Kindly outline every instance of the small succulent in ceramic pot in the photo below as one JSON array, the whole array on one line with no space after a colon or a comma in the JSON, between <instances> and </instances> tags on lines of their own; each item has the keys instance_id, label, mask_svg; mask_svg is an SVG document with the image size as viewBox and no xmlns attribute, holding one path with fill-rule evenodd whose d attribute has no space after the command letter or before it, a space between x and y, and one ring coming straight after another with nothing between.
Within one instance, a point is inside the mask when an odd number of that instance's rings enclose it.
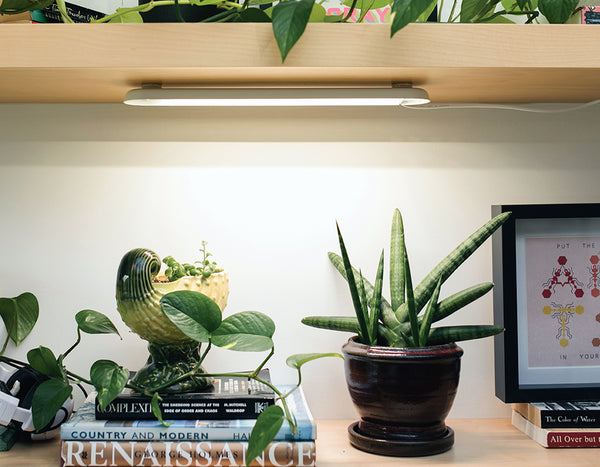
<instances>
[{"instance_id":1,"label":"small succulent in ceramic pot","mask_svg":"<svg viewBox=\"0 0 600 467\"><path fill-rule=\"evenodd\" d=\"M486 282L468 288L440 300L440 287L460 265L495 231L507 220L511 213L504 213L493 218L465 240L446 257L413 289L412 279L400 211L396 209L392 221L390 253L390 302L383 298L384 252L380 256L374 285L369 283L350 261L339 226L337 230L341 254L329 253L330 260L348 283L356 316L315 316L304 318L302 323L314 327L356 333L343 347L348 389L362 420L349 426L350 441L358 448L379 454L401 456L417 456L435 454L450 449L454 441L454 433L444 422L451 408L458 385L462 349L456 345L457 341L487 337L503 332L503 327L491 325L468 325L433 327L432 324L448 316L484 295L492 289L493 284Z\"/></svg>"}]
</instances>

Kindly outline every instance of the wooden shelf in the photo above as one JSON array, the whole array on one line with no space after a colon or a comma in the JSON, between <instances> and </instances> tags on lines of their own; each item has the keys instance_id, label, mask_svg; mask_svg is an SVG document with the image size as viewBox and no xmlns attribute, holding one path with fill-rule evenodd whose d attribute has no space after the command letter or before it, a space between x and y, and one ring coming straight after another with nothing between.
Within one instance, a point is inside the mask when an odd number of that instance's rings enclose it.
<instances>
[{"instance_id":1,"label":"wooden shelf","mask_svg":"<svg viewBox=\"0 0 600 467\"><path fill-rule=\"evenodd\" d=\"M319 467L361 467L395 465L406 467L416 467L420 466L439 467L449 465L457 466L532 467L597 465L598 450L589 448L565 449L546 449L540 446L513 427L508 419L475 419L471 420L451 420L447 423L455 430L455 445L450 451L434 456L418 458L396 458L373 455L355 449L348 443L347 428L351 421L318 421L317 462ZM0 453L0 465L15 467L54 467L58 466L59 452L58 441L53 441L30 445L18 444L10 452Z\"/></svg>"},{"instance_id":2,"label":"wooden shelf","mask_svg":"<svg viewBox=\"0 0 600 467\"><path fill-rule=\"evenodd\" d=\"M289 86L311 84L338 86L371 85L388 85L392 81L412 83L427 90L434 102L583 102L600 98L600 53L597 47L598 29L592 25L411 24L391 39L388 25L360 24L310 24L301 40L282 65L269 24L156 24L0 24L0 103L85 102L121 102L126 91L145 82L161 82L170 84L221 85L241 86L256 85Z\"/></svg>"}]
</instances>

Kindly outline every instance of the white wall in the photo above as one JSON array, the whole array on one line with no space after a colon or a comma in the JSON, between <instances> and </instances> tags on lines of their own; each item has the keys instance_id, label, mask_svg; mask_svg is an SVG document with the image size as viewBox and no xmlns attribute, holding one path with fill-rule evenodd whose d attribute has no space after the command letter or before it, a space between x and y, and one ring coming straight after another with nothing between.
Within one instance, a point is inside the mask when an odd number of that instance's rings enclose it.
<instances>
[{"instance_id":1,"label":"white wall","mask_svg":"<svg viewBox=\"0 0 600 467\"><path fill-rule=\"evenodd\" d=\"M95 359L109 358L135 369L146 359L145 343L125 329L116 310L114 296L116 270L121 257L128 249L142 246L186 260L194 260L203 238L219 262L229 271L231 291L226 313L257 309L270 315L277 322L277 358L270 364L276 382L291 382L295 374L283 364L291 353L338 351L348 336L305 327L299 321L305 315L352 313L346 285L328 262L325 252L338 249L334 221L340 221L352 259L372 278L380 249L387 246L393 208L401 208L416 281L468 234L489 218L491 204L524 203L599 202L600 160L597 156L599 109L587 109L567 114L538 115L495 110L275 110L214 111L131 109L115 105L1 105L2 146L0 156L1 276L0 296L15 296L24 291L35 292L41 303L41 316L34 332L19 348L9 347L9 355L23 358L28 348L43 344L61 353L75 340L74 313L88 307L108 314L123 332L123 340L110 336L86 336L78 352L66 361L73 370L84 374ZM461 386L451 417L494 417L508 415L507 407L494 397L492 339L462 343L465 350ZM356 417L344 385L342 361L332 360L316 362L306 368L304 386L317 418L351 418ZM443 287L444 296L473 283L491 280L491 245L488 241ZM208 368L250 369L263 355L241 355L216 348ZM456 323L492 323L492 298L490 294L452 319Z\"/></svg>"}]
</instances>

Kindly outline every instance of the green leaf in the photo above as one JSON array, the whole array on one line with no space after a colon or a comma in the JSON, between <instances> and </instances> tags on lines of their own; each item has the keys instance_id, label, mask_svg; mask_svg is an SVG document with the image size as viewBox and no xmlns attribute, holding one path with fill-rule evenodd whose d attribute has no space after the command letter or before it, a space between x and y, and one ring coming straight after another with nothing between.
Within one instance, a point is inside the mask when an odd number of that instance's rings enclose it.
<instances>
[{"instance_id":1,"label":"green leaf","mask_svg":"<svg viewBox=\"0 0 600 467\"><path fill-rule=\"evenodd\" d=\"M501 326L491 325L459 325L457 326L437 327L430 330L428 341L430 345L437 345L461 341L477 339L492 336L502 332L505 330Z\"/></svg>"},{"instance_id":2,"label":"green leaf","mask_svg":"<svg viewBox=\"0 0 600 467\"><path fill-rule=\"evenodd\" d=\"M159 394L160 393L155 392L152 396L151 403L151 407L153 414L156 418L163 426L167 427L171 425L170 421L169 423L168 423L163 420L162 412L160 408L159 402L162 400Z\"/></svg>"},{"instance_id":3,"label":"green leaf","mask_svg":"<svg viewBox=\"0 0 600 467\"><path fill-rule=\"evenodd\" d=\"M364 312L361 301L354 274L345 245L339 226L336 221L337 233L345 272L350 291L351 297L360 328L359 333L359 339L363 344L369 344L368 317ZM363 275L359 273L359 281Z\"/></svg>"},{"instance_id":4,"label":"green leaf","mask_svg":"<svg viewBox=\"0 0 600 467\"><path fill-rule=\"evenodd\" d=\"M297 369L299 369L305 364L311 361L322 358L331 357L338 357L343 359L342 355L338 353L305 353L301 354L296 354L289 356L286 360L286 364L290 367Z\"/></svg>"},{"instance_id":5,"label":"green leaf","mask_svg":"<svg viewBox=\"0 0 600 467\"><path fill-rule=\"evenodd\" d=\"M402 217L399 210L395 209L392 222L390 249L390 284L391 306L394 311L398 309L405 301L405 261L404 234Z\"/></svg>"},{"instance_id":6,"label":"green leaf","mask_svg":"<svg viewBox=\"0 0 600 467\"><path fill-rule=\"evenodd\" d=\"M262 313L254 311L245 311L230 316L223 321L218 329L213 332L212 337L212 341L214 345L224 348L237 351L261 351L270 350L274 345L272 339L275 329L275 325L271 318Z\"/></svg>"},{"instance_id":7,"label":"green leaf","mask_svg":"<svg viewBox=\"0 0 600 467\"><path fill-rule=\"evenodd\" d=\"M309 18L309 22L311 23L315 22L320 23L324 22L324 20L327 15L326 9L320 4L315 3L311 11L310 17Z\"/></svg>"},{"instance_id":8,"label":"green leaf","mask_svg":"<svg viewBox=\"0 0 600 467\"><path fill-rule=\"evenodd\" d=\"M38 348L32 349L27 353L27 359L32 368L33 368L41 373L51 377L62 378L63 374L59 365L52 351L48 347L39 346Z\"/></svg>"},{"instance_id":9,"label":"green leaf","mask_svg":"<svg viewBox=\"0 0 600 467\"><path fill-rule=\"evenodd\" d=\"M257 457L267 448L269 444L275 437L282 425L285 419L283 409L277 405L271 405L264 410L258 417L250 435L247 453L246 465L249 466L253 460Z\"/></svg>"},{"instance_id":10,"label":"green leaf","mask_svg":"<svg viewBox=\"0 0 600 467\"><path fill-rule=\"evenodd\" d=\"M419 22L427 22L428 19L431 15L433 11L437 6L437 0L434 0L428 8L418 17L416 21ZM439 18L438 21L439 23Z\"/></svg>"},{"instance_id":11,"label":"green leaf","mask_svg":"<svg viewBox=\"0 0 600 467\"><path fill-rule=\"evenodd\" d=\"M495 217L481 227L460 244L437 265L427 275L417 286L414 291L416 311L420 311L429 299L440 278L444 281L474 252L483 244L483 242L505 222L512 213L506 212ZM403 322L407 320L407 309L404 303L396 312L398 321Z\"/></svg>"},{"instance_id":12,"label":"green leaf","mask_svg":"<svg viewBox=\"0 0 600 467\"><path fill-rule=\"evenodd\" d=\"M39 314L39 305L36 297L32 293L26 292L17 297L11 298L0 298L0 314L7 330L8 337L18 346L30 333L37 321Z\"/></svg>"},{"instance_id":13,"label":"green leaf","mask_svg":"<svg viewBox=\"0 0 600 467\"><path fill-rule=\"evenodd\" d=\"M371 345L376 345L378 338L377 332L379 321L380 310L382 298L383 279L384 271L384 253L382 249L378 266L373 296L370 305L371 310L369 326L370 326Z\"/></svg>"},{"instance_id":14,"label":"green leaf","mask_svg":"<svg viewBox=\"0 0 600 467\"><path fill-rule=\"evenodd\" d=\"M271 18L262 10L258 8L246 8L238 13L234 21L235 22L257 23L262 22L271 22Z\"/></svg>"},{"instance_id":15,"label":"green leaf","mask_svg":"<svg viewBox=\"0 0 600 467\"><path fill-rule=\"evenodd\" d=\"M98 393L98 400L101 410L104 410L119 394L125 386L129 378L129 371L111 360L98 360L92 366L90 370L90 379Z\"/></svg>"},{"instance_id":16,"label":"green leaf","mask_svg":"<svg viewBox=\"0 0 600 467\"><path fill-rule=\"evenodd\" d=\"M55 0L3 0L0 4L0 14L17 14L29 11L38 10L44 9L54 3Z\"/></svg>"},{"instance_id":17,"label":"green leaf","mask_svg":"<svg viewBox=\"0 0 600 467\"><path fill-rule=\"evenodd\" d=\"M220 326L222 317L220 308L214 301L207 296L201 293L193 291L182 290L169 293L163 296L160 301L163 310L167 316L175 325L180 330L187 336L198 342L208 342L211 334L214 331Z\"/></svg>"},{"instance_id":18,"label":"green leaf","mask_svg":"<svg viewBox=\"0 0 600 467\"><path fill-rule=\"evenodd\" d=\"M463 0L461 4L460 17L460 22L469 22L475 18L478 14L484 7L489 0Z\"/></svg>"},{"instance_id":19,"label":"green leaf","mask_svg":"<svg viewBox=\"0 0 600 467\"><path fill-rule=\"evenodd\" d=\"M122 10L126 12L113 18L108 21L110 23L143 23L142 17L139 11L127 11L126 10L130 10L127 8L117 8L115 13L120 13Z\"/></svg>"},{"instance_id":20,"label":"green leaf","mask_svg":"<svg viewBox=\"0 0 600 467\"><path fill-rule=\"evenodd\" d=\"M47 426L53 419L64 403L72 395L72 387L66 382L61 379L50 379L41 383L35 391L33 396L31 408L33 417L33 423L36 430L41 430Z\"/></svg>"},{"instance_id":21,"label":"green leaf","mask_svg":"<svg viewBox=\"0 0 600 467\"><path fill-rule=\"evenodd\" d=\"M422 321L420 326L419 341L420 346L426 346L428 341L429 332L433 321L433 318L436 313L439 306L438 301L439 296L442 282L440 280L430 299Z\"/></svg>"},{"instance_id":22,"label":"green leaf","mask_svg":"<svg viewBox=\"0 0 600 467\"><path fill-rule=\"evenodd\" d=\"M392 7L393 18L391 28L391 36L393 37L397 32L408 24L415 21L428 9L432 2L431 0L394 0Z\"/></svg>"},{"instance_id":23,"label":"green leaf","mask_svg":"<svg viewBox=\"0 0 600 467\"><path fill-rule=\"evenodd\" d=\"M101 313L93 310L82 310L76 314L75 319L80 330L89 334L115 334L120 335L117 329L108 317Z\"/></svg>"},{"instance_id":24,"label":"green leaf","mask_svg":"<svg viewBox=\"0 0 600 467\"><path fill-rule=\"evenodd\" d=\"M315 0L286 0L280 2L273 8L272 17L273 32L280 51L281 57L283 62L292 48L301 37L309 20Z\"/></svg>"},{"instance_id":25,"label":"green leaf","mask_svg":"<svg viewBox=\"0 0 600 467\"><path fill-rule=\"evenodd\" d=\"M539 0L538 7L541 14L547 19L549 23L556 24L561 24L566 22L573 14L579 3L578 0Z\"/></svg>"},{"instance_id":26,"label":"green leaf","mask_svg":"<svg viewBox=\"0 0 600 467\"><path fill-rule=\"evenodd\" d=\"M406 286L407 298L406 302L408 311L409 320L411 328L411 336L414 346L420 346L419 335L418 317L415 305L415 300L413 292L412 281L408 256L405 249L404 255L405 259L405 268Z\"/></svg>"}]
</instances>

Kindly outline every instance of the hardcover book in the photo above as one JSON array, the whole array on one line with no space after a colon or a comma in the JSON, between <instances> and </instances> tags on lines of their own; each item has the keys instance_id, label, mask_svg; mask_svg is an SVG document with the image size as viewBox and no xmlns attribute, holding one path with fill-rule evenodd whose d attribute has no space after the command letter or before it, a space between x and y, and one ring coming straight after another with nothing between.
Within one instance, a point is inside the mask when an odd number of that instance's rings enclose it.
<instances>
[{"instance_id":1,"label":"hardcover book","mask_svg":"<svg viewBox=\"0 0 600 467\"><path fill-rule=\"evenodd\" d=\"M548 448L572 448L576 447L589 448L595 448L600 447L600 429L554 429L542 428L534 424L519 413L513 409L512 414L512 424L518 429L542 446Z\"/></svg>"},{"instance_id":2,"label":"hardcover book","mask_svg":"<svg viewBox=\"0 0 600 467\"><path fill-rule=\"evenodd\" d=\"M182 442L88 441L63 440L61 444L61 466L67 467L84 466L201 466L246 466L247 442L221 441ZM270 443L262 454L249 465L259 467L278 467L285 466L312 467L316 465L315 441L280 441Z\"/></svg>"},{"instance_id":3,"label":"hardcover book","mask_svg":"<svg viewBox=\"0 0 600 467\"><path fill-rule=\"evenodd\" d=\"M518 403L512 404L512 408L537 426L544 428L600 428L600 402L592 401L577 401L573 402L550 402Z\"/></svg>"},{"instance_id":4,"label":"hardcover book","mask_svg":"<svg viewBox=\"0 0 600 467\"><path fill-rule=\"evenodd\" d=\"M91 441L215 441L223 440L247 441L255 423L255 419L193 420L165 420L170 426L164 426L157 420L96 420L95 415L95 394L91 394L72 417L61 426L61 439L66 440ZM298 429L298 435L293 435L288 423L284 422L275 438L276 441L291 440L316 440L316 424L306 401L302 388L298 388L286 400L290 409L296 418ZM278 386L279 390L285 393L291 390L294 386Z\"/></svg>"},{"instance_id":5,"label":"hardcover book","mask_svg":"<svg viewBox=\"0 0 600 467\"><path fill-rule=\"evenodd\" d=\"M276 395L269 387L255 380L251 380L246 377L224 377L215 379L213 385L203 392L161 395L162 400L159 404L164 419L255 419L267 407L275 403ZM149 397L133 392L123 392L110 404L102 411L96 403L96 418L102 420L118 419L125 420L154 419ZM263 380L270 381L269 370L265 369L258 374Z\"/></svg>"}]
</instances>

